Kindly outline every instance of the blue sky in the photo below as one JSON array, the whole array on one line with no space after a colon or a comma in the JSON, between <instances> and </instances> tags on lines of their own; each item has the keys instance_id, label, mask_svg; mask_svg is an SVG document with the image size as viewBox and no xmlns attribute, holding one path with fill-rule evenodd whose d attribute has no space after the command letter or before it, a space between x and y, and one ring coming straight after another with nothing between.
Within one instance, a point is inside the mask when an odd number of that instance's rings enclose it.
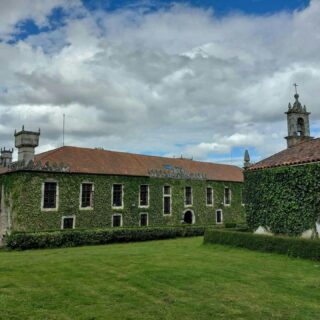
<instances>
[{"instance_id":1,"label":"blue sky","mask_svg":"<svg viewBox=\"0 0 320 320\"><path fill-rule=\"evenodd\" d=\"M318 98L314 95L320 84L320 2L316 0L210 0L170 1L148 0L139 1L119 0L71 0L21 1L0 2L0 112L0 132L7 147L12 147L12 131L23 124L30 129L42 127L40 152L57 147L61 144L61 114L66 114L66 144L167 156L184 156L195 159L229 163L241 165L244 150L248 148L254 162L285 148L286 125L285 112L289 101L293 102L293 83L298 82L301 101L311 112L312 135L318 136L320 131L320 112L318 108Z\"/></svg>"},{"instance_id":2,"label":"blue sky","mask_svg":"<svg viewBox=\"0 0 320 320\"><path fill-rule=\"evenodd\" d=\"M137 0L82 0L83 5L90 11L102 10L108 12L127 9L137 10L143 8L146 14L160 10L169 8L174 4L184 4L199 8L208 9L212 9L214 13L217 17L222 17L227 15L234 14L269 15L284 11L289 12L296 10L302 10L309 5L310 0L192 0L188 1L152 0L144 0L146 1ZM19 26L20 32L10 41L13 42L27 38L28 36L55 29L64 24L68 14L61 8L57 8L52 11L48 17L50 23L50 27L47 26L42 28L37 26L35 22L31 19L27 19L23 21L19 22Z\"/></svg>"},{"instance_id":3,"label":"blue sky","mask_svg":"<svg viewBox=\"0 0 320 320\"><path fill-rule=\"evenodd\" d=\"M197 7L201 7L206 9L213 8L216 14L220 16L234 12L240 12L252 14L272 14L276 12L286 10L286 11L299 10L303 9L309 4L309 0L191 0L189 1L174 1L176 3L185 3ZM155 10L169 5L173 3L173 1L165 0L159 1L143 1L121 0L106 1L104 0L84 0L83 2L85 6L91 10L97 9L112 10L118 10L124 7L130 7L142 5L149 6Z\"/></svg>"}]
</instances>

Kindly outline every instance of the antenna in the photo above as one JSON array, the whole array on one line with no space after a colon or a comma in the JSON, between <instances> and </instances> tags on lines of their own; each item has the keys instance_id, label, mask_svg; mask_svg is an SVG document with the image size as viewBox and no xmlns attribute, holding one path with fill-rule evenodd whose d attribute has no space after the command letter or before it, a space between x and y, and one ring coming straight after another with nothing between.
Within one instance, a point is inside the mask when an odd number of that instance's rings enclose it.
<instances>
[{"instance_id":1,"label":"antenna","mask_svg":"<svg viewBox=\"0 0 320 320\"><path fill-rule=\"evenodd\" d=\"M65 115L63 112L63 135L62 139L63 137L62 146L64 146L65 134Z\"/></svg>"}]
</instances>

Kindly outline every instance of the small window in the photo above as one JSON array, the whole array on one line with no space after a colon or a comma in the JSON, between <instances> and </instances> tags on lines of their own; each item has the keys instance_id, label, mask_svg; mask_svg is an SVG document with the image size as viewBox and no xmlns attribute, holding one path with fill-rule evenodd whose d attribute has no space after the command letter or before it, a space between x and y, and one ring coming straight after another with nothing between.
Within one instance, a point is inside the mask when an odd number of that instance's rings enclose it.
<instances>
[{"instance_id":1,"label":"small window","mask_svg":"<svg viewBox=\"0 0 320 320\"><path fill-rule=\"evenodd\" d=\"M44 185L43 204L43 208L56 208L56 203L57 187L57 183L55 182L45 182Z\"/></svg>"},{"instance_id":2,"label":"small window","mask_svg":"<svg viewBox=\"0 0 320 320\"><path fill-rule=\"evenodd\" d=\"M148 214L146 213L141 213L140 216L140 226L148 226Z\"/></svg>"},{"instance_id":3,"label":"small window","mask_svg":"<svg viewBox=\"0 0 320 320\"><path fill-rule=\"evenodd\" d=\"M76 226L74 226L74 221L75 223L74 217L63 217L62 220L62 229L72 229Z\"/></svg>"},{"instance_id":4,"label":"small window","mask_svg":"<svg viewBox=\"0 0 320 320\"><path fill-rule=\"evenodd\" d=\"M81 202L81 207L84 208L93 207L93 185L90 183L83 183L82 185Z\"/></svg>"},{"instance_id":5,"label":"small window","mask_svg":"<svg viewBox=\"0 0 320 320\"><path fill-rule=\"evenodd\" d=\"M149 204L149 186L147 185L140 185L140 202L139 200L140 207L147 207Z\"/></svg>"},{"instance_id":6,"label":"small window","mask_svg":"<svg viewBox=\"0 0 320 320\"><path fill-rule=\"evenodd\" d=\"M217 210L216 213L216 222L217 224L221 224L223 222L222 211L223 210Z\"/></svg>"},{"instance_id":7,"label":"small window","mask_svg":"<svg viewBox=\"0 0 320 320\"><path fill-rule=\"evenodd\" d=\"M206 192L206 202L207 206L212 206L213 204L213 188L211 187L207 187Z\"/></svg>"},{"instance_id":8,"label":"small window","mask_svg":"<svg viewBox=\"0 0 320 320\"><path fill-rule=\"evenodd\" d=\"M112 218L112 227L121 227L122 225L122 216L118 214L117 215L113 215Z\"/></svg>"},{"instance_id":9,"label":"small window","mask_svg":"<svg viewBox=\"0 0 320 320\"><path fill-rule=\"evenodd\" d=\"M224 192L224 204L227 205L231 205L231 190L227 187L225 187Z\"/></svg>"},{"instance_id":10,"label":"small window","mask_svg":"<svg viewBox=\"0 0 320 320\"><path fill-rule=\"evenodd\" d=\"M185 205L192 205L192 188L190 186L186 186L188 187L185 187Z\"/></svg>"},{"instance_id":11,"label":"small window","mask_svg":"<svg viewBox=\"0 0 320 320\"><path fill-rule=\"evenodd\" d=\"M171 186L164 186L163 191L163 210L164 214L171 214Z\"/></svg>"},{"instance_id":12,"label":"small window","mask_svg":"<svg viewBox=\"0 0 320 320\"><path fill-rule=\"evenodd\" d=\"M171 195L171 187L169 186L164 186L164 195Z\"/></svg>"},{"instance_id":13,"label":"small window","mask_svg":"<svg viewBox=\"0 0 320 320\"><path fill-rule=\"evenodd\" d=\"M113 187L113 199L112 206L115 207L122 207L123 205L123 185L121 184L114 184Z\"/></svg>"}]
</instances>

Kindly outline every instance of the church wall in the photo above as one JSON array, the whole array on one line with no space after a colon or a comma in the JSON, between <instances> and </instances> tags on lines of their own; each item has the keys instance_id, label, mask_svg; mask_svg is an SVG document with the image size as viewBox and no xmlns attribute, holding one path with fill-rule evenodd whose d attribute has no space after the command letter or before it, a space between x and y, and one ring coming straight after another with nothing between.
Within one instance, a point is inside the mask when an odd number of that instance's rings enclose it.
<instances>
[{"instance_id":1,"label":"church wall","mask_svg":"<svg viewBox=\"0 0 320 320\"><path fill-rule=\"evenodd\" d=\"M246 211L247 223L254 231L261 226L276 234L300 235L307 230L316 230L316 223L320 217L320 164L315 163L295 166L287 166L255 170L246 170L244 173L244 194L246 205Z\"/></svg>"},{"instance_id":2,"label":"church wall","mask_svg":"<svg viewBox=\"0 0 320 320\"><path fill-rule=\"evenodd\" d=\"M6 209L10 209L11 223L11 231L35 231L61 229L61 220L63 216L76 216L75 228L96 228L111 227L112 215L116 213L122 214L123 227L134 227L139 226L139 219L140 213L148 213L149 219L149 226L172 225L182 224L183 212L187 209L193 210L195 217L195 225L215 224L215 213L217 209L222 209L223 215L223 222L244 222L244 207L241 202L243 184L234 182L220 182L201 180L192 180L159 178L82 174L19 171L0 176L0 182L4 189L4 202ZM58 185L58 210L45 211L41 208L42 184L47 181L56 181ZM80 209L80 185L84 182L92 182L94 187L93 209ZM112 186L115 182L124 185L124 209L111 209ZM163 216L163 187L166 183L172 187L172 215ZM139 208L138 204L139 194L139 187L143 184L149 185L150 199L149 208ZM193 193L193 205L186 207L184 203L184 186L191 186ZM232 201L231 206L223 206L224 188L229 187L232 192ZM206 206L206 189L210 185L214 191L214 206Z\"/></svg>"}]
</instances>

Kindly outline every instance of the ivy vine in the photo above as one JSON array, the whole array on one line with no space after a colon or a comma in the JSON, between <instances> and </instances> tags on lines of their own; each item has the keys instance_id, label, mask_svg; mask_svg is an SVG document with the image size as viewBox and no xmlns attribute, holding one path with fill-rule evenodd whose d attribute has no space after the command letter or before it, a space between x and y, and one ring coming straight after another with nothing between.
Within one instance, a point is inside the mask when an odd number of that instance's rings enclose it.
<instances>
[{"instance_id":1,"label":"ivy vine","mask_svg":"<svg viewBox=\"0 0 320 320\"><path fill-rule=\"evenodd\" d=\"M272 232L276 234L280 234L299 235L303 232L309 229L315 229L315 223L320 215L320 164L306 164L306 165L271 168L253 171L248 170L244 172L245 177L244 192L246 207L246 215L248 226L255 230L260 226L269 227Z\"/></svg>"},{"instance_id":2,"label":"ivy vine","mask_svg":"<svg viewBox=\"0 0 320 320\"><path fill-rule=\"evenodd\" d=\"M11 213L12 229L16 231L34 231L60 229L61 225L61 217L65 215L76 215L76 228L91 228L110 227L112 214L121 213L123 217L123 227L139 227L139 214L146 211L149 215L149 226L176 225L181 223L182 216L185 209L184 202L184 186L191 186L193 193L193 206L189 208L194 210L196 225L215 224L215 209L223 209L224 222L237 222L241 223L245 222L244 209L241 202L243 184L235 182L219 182L200 180L182 180L158 178L120 176L73 174L47 172L27 172L21 171L0 176L0 183L4 186L6 206L12 203ZM45 212L41 210L41 184L48 179L55 179L59 186L59 207L57 211ZM80 184L85 181L94 183L94 210L79 210ZM112 210L111 205L111 192L113 183L122 183L124 187L124 208L120 210ZM172 186L172 215L163 216L163 184L168 184ZM150 206L146 209L139 208L138 204L139 194L139 188L140 184L148 184L150 188ZM223 195L225 185L232 190L232 206L223 206ZM206 207L206 189L209 185L214 189L214 207Z\"/></svg>"}]
</instances>

